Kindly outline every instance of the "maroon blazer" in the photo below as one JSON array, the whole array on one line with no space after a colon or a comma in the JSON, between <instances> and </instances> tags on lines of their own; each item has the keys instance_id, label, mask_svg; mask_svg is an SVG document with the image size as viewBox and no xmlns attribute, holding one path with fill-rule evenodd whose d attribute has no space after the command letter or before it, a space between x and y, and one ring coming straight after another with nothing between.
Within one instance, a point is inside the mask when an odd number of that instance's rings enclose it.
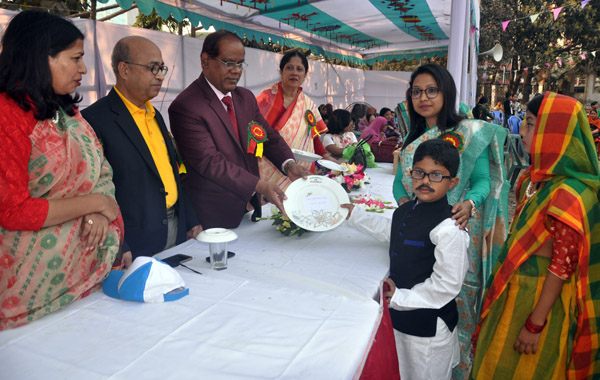
<instances>
[{"instance_id":1,"label":"maroon blazer","mask_svg":"<svg viewBox=\"0 0 600 380\"><path fill-rule=\"evenodd\" d=\"M275 166L280 168L284 161L293 157L291 150L279 133L270 127L260 112L254 95L247 89L238 87L231 93L240 136L236 136L235 130L222 103L209 85L203 74L179 94L169 108L170 126L187 171L182 181L183 187L187 190L201 225L206 229L214 227L235 228L239 225L246 211L246 206L253 196L259 177L258 159L252 154L246 153L248 145L248 124L254 120L263 126L268 136L268 141L264 143L264 154Z\"/></svg>"}]
</instances>

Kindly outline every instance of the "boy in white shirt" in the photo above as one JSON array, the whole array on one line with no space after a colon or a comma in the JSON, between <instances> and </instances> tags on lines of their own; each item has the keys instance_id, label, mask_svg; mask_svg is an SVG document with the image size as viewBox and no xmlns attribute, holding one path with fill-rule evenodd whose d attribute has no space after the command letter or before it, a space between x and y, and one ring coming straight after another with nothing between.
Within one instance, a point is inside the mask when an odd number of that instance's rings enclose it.
<instances>
[{"instance_id":1,"label":"boy in white shirt","mask_svg":"<svg viewBox=\"0 0 600 380\"><path fill-rule=\"evenodd\" d=\"M390 277L384 281L390 288L383 293L389 304L394 330L401 377L405 379L450 379L453 367L459 363L460 353L456 328L458 313L455 298L459 293L469 266L467 250L469 245L468 233L460 229L452 218L451 207L447 200L446 193L455 187L459 180L456 176L460 160L458 150L448 141L434 139L422 143L415 152L411 174L415 199L400 206L395 212L391 221L385 217L369 214L360 208L355 210L350 206L349 223L379 240L390 242Z\"/></svg>"}]
</instances>

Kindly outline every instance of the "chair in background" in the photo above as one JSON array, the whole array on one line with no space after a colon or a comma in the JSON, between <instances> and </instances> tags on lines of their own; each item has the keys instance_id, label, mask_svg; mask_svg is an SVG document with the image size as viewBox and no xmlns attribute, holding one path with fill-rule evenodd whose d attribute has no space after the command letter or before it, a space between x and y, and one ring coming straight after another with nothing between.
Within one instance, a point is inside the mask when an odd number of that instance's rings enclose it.
<instances>
[{"instance_id":1,"label":"chair in background","mask_svg":"<svg viewBox=\"0 0 600 380\"><path fill-rule=\"evenodd\" d=\"M498 125L503 125L504 123L504 115L502 111L498 110L494 111L491 111L491 112L494 117L494 123Z\"/></svg>"},{"instance_id":2,"label":"chair in background","mask_svg":"<svg viewBox=\"0 0 600 380\"><path fill-rule=\"evenodd\" d=\"M509 117L508 122L509 129L512 135L513 134L519 134L520 127L523 120L519 117L514 115Z\"/></svg>"},{"instance_id":3,"label":"chair in background","mask_svg":"<svg viewBox=\"0 0 600 380\"><path fill-rule=\"evenodd\" d=\"M512 189L520 174L522 169L526 169L529 165L529 155L524 152L521 136L517 134L509 134L507 137L507 148L505 151L505 161L507 172L507 179L510 183L510 189Z\"/></svg>"}]
</instances>

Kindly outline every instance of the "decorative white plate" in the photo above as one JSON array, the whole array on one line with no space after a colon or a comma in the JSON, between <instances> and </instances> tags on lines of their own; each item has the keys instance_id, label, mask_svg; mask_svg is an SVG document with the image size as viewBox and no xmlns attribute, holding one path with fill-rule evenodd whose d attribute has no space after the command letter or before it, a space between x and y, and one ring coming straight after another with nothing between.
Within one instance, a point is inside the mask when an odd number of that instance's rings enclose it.
<instances>
[{"instance_id":1,"label":"decorative white plate","mask_svg":"<svg viewBox=\"0 0 600 380\"><path fill-rule=\"evenodd\" d=\"M326 231L334 228L341 224L348 214L348 210L339 206L342 204L350 202L347 194L340 184L329 178L322 176L308 176L307 180L299 179L295 181L287 188L286 193L287 199L283 201L283 206L291 220L299 226L310 231Z\"/></svg>"},{"instance_id":2,"label":"decorative white plate","mask_svg":"<svg viewBox=\"0 0 600 380\"><path fill-rule=\"evenodd\" d=\"M317 160L317 162L320 166L321 166L334 171L343 172L347 171L349 169L345 166L341 165L329 160L323 159Z\"/></svg>"},{"instance_id":3,"label":"decorative white plate","mask_svg":"<svg viewBox=\"0 0 600 380\"><path fill-rule=\"evenodd\" d=\"M312 153L309 152L296 149L291 149L295 159L299 161L309 162L313 162L322 158L322 156Z\"/></svg>"}]
</instances>

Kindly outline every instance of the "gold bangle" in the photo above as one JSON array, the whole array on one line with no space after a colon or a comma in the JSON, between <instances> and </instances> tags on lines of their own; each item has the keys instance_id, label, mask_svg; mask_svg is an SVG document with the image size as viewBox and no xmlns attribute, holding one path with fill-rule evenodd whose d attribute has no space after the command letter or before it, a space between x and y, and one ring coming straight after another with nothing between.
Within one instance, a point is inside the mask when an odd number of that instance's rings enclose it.
<instances>
[{"instance_id":1,"label":"gold bangle","mask_svg":"<svg viewBox=\"0 0 600 380\"><path fill-rule=\"evenodd\" d=\"M476 214L476 206L473 200L471 199L465 199L469 202L470 202L472 207L470 213L470 217L474 217Z\"/></svg>"}]
</instances>

